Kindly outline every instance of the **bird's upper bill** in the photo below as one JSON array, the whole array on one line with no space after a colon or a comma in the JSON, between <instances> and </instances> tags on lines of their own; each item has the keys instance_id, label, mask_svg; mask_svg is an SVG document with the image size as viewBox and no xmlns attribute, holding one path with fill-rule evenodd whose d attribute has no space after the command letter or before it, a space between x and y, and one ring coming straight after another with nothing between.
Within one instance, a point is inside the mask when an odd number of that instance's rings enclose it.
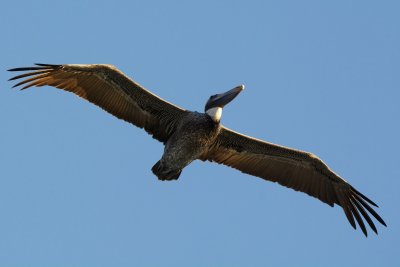
<instances>
[{"instance_id":1,"label":"bird's upper bill","mask_svg":"<svg viewBox=\"0 0 400 267\"><path fill-rule=\"evenodd\" d=\"M244 90L244 85L240 85L224 93L218 94L211 96L206 104L205 109L205 111L209 110L209 109L218 107L222 108L234 99L240 92Z\"/></svg>"}]
</instances>

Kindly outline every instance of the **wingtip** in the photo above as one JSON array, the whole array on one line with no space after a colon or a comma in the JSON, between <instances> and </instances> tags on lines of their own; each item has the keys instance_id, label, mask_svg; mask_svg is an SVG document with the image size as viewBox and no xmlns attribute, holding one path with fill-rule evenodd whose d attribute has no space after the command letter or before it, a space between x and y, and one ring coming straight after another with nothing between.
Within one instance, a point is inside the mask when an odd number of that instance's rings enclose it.
<instances>
[{"instance_id":1,"label":"wingtip","mask_svg":"<svg viewBox=\"0 0 400 267\"><path fill-rule=\"evenodd\" d=\"M354 192L360 196L370 204L378 208L380 207L374 202L363 194L357 190L352 186L351 187L351 188Z\"/></svg>"},{"instance_id":2,"label":"wingtip","mask_svg":"<svg viewBox=\"0 0 400 267\"><path fill-rule=\"evenodd\" d=\"M35 66L31 67L21 67L8 69L7 71L27 71L32 70L36 71L50 69L56 69L61 67L64 65L56 64L48 64L38 63L34 63Z\"/></svg>"},{"instance_id":3,"label":"wingtip","mask_svg":"<svg viewBox=\"0 0 400 267\"><path fill-rule=\"evenodd\" d=\"M6 70L11 72L14 71L18 71L21 69L19 68L9 68L11 69L8 69Z\"/></svg>"}]
</instances>

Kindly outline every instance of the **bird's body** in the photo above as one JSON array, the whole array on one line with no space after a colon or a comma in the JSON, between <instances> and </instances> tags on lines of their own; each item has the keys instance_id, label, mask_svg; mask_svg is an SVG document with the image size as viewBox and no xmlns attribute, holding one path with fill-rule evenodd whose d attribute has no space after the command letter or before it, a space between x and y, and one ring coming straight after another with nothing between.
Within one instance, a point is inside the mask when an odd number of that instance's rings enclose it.
<instances>
[{"instance_id":1,"label":"bird's body","mask_svg":"<svg viewBox=\"0 0 400 267\"><path fill-rule=\"evenodd\" d=\"M234 168L248 174L262 178L305 193L331 206L338 205L342 207L349 222L356 229L356 221L366 236L367 232L363 218L376 234L377 230L369 215L370 214L382 224L386 225L382 218L375 212L371 205L377 207L375 203L361 193L330 169L321 159L310 153L273 144L238 133L223 126L220 122L223 107L231 101L245 88L241 85L224 93L211 96L206 104L204 113L188 111L174 105L162 99L145 89L113 66L100 64L84 65L69 64L63 65L37 64L37 66L10 69L10 71L27 71L22 74L14 77L9 80L26 78L14 86L25 85L22 90L33 86L53 86L73 93L93 103L113 115L145 130L156 139L165 145L164 153L159 161L152 168L153 173L161 180L170 180L177 179L185 167L196 159L214 162Z\"/></svg>"},{"instance_id":2,"label":"bird's body","mask_svg":"<svg viewBox=\"0 0 400 267\"><path fill-rule=\"evenodd\" d=\"M193 112L189 111L181 120L176 130L168 140L165 145L164 153L160 161L156 163L152 169L153 173L161 180L168 180L177 179L182 169L188 165L193 161L200 158L201 155L206 154L214 143L220 131L220 124L215 122L207 115L203 113Z\"/></svg>"}]
</instances>

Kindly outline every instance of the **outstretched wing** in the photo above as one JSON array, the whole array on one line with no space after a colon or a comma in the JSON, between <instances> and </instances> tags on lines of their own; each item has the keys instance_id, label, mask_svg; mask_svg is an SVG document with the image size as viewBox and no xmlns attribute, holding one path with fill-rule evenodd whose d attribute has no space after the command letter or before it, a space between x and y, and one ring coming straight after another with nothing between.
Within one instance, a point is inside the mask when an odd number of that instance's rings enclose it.
<instances>
[{"instance_id":1,"label":"outstretched wing","mask_svg":"<svg viewBox=\"0 0 400 267\"><path fill-rule=\"evenodd\" d=\"M91 102L120 119L122 119L144 129L156 139L164 143L174 131L176 126L180 119L185 113L184 110L164 100L148 91L111 65L97 64L86 65L68 64L64 65L36 64L36 67L26 67L10 69L9 71L23 71L24 73L9 79L12 80L26 78L13 87L24 85L23 90L32 86L43 86L48 85L71 92Z\"/></svg>"},{"instance_id":2,"label":"outstretched wing","mask_svg":"<svg viewBox=\"0 0 400 267\"><path fill-rule=\"evenodd\" d=\"M382 218L374 211L370 205L377 207L377 205L336 174L320 159L313 154L288 148L270 143L237 133L227 128L222 127L221 132L213 147L203 159L212 161L232 167L245 173L259 177L308 194L331 206L337 204L342 207L347 218L355 230L356 228L355 219L366 236L367 232L362 216L376 234L377 230L367 211L375 217L381 224L386 225Z\"/></svg>"}]
</instances>

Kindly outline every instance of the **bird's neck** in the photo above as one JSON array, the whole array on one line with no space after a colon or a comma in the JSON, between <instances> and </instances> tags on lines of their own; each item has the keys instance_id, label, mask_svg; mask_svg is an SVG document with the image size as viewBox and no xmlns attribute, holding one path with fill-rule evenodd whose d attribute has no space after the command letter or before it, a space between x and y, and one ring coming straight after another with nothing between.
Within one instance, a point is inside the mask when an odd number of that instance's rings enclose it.
<instances>
[{"instance_id":1,"label":"bird's neck","mask_svg":"<svg viewBox=\"0 0 400 267\"><path fill-rule=\"evenodd\" d=\"M208 109L206 112L206 114L210 116L214 122L220 122L220 121L222 114L222 108L220 107L215 107Z\"/></svg>"}]
</instances>

